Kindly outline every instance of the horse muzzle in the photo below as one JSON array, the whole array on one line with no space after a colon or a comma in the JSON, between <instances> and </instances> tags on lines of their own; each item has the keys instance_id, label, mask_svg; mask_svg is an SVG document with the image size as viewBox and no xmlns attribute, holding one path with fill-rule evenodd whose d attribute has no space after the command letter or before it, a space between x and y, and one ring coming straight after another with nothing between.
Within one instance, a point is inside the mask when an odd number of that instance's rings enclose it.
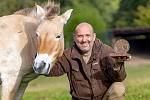
<instances>
[{"instance_id":1,"label":"horse muzzle","mask_svg":"<svg viewBox=\"0 0 150 100\"><path fill-rule=\"evenodd\" d=\"M35 73L40 74L48 75L50 71L50 64L46 64L46 63L42 61L41 63L34 63L33 70L34 68Z\"/></svg>"},{"instance_id":2,"label":"horse muzzle","mask_svg":"<svg viewBox=\"0 0 150 100\"><path fill-rule=\"evenodd\" d=\"M37 56L34 61L34 64L33 68L35 72L35 73L40 74L48 75L50 73L51 65L52 65L51 60L47 59L50 57L46 56L48 57L43 57L43 54L41 58L41 56ZM43 60L43 58L44 58L44 59Z\"/></svg>"}]
</instances>

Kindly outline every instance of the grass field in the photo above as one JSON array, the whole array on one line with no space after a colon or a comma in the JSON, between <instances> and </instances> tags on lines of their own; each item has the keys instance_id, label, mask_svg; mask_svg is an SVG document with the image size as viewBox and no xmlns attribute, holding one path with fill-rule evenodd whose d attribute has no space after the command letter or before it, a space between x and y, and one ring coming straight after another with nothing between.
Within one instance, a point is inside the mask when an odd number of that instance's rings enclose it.
<instances>
[{"instance_id":1,"label":"grass field","mask_svg":"<svg viewBox=\"0 0 150 100\"><path fill-rule=\"evenodd\" d=\"M49 78L42 76L35 80L31 82L27 89L25 94L23 98L23 100L70 100L71 98L69 92L69 86L68 81L66 76L64 75L65 76ZM139 65L135 67L127 66L126 65L127 76L126 80L124 82L126 86L126 100L150 100L150 65Z\"/></svg>"},{"instance_id":2,"label":"grass field","mask_svg":"<svg viewBox=\"0 0 150 100\"><path fill-rule=\"evenodd\" d=\"M132 67L128 66L127 69L127 73L128 75L125 81L126 89L126 100L150 100L150 65L140 65L137 67Z\"/></svg>"}]
</instances>

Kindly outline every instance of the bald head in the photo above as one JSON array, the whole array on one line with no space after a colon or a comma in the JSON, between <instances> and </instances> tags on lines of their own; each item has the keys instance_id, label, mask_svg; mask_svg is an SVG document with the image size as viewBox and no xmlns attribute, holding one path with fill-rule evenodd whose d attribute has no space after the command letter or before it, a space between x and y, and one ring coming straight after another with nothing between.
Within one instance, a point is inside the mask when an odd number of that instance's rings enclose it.
<instances>
[{"instance_id":1,"label":"bald head","mask_svg":"<svg viewBox=\"0 0 150 100\"><path fill-rule=\"evenodd\" d=\"M77 33L83 30L86 30L90 32L90 33L94 33L93 28L89 23L83 22L78 25L77 26L75 30L75 33Z\"/></svg>"},{"instance_id":2,"label":"bald head","mask_svg":"<svg viewBox=\"0 0 150 100\"><path fill-rule=\"evenodd\" d=\"M82 54L86 54L87 52L87 55L90 51L91 52L93 46L96 36L96 35L93 31L93 27L89 24L85 22L81 23L76 27L74 37L73 37L75 42L77 46L80 50L82 53Z\"/></svg>"}]
</instances>

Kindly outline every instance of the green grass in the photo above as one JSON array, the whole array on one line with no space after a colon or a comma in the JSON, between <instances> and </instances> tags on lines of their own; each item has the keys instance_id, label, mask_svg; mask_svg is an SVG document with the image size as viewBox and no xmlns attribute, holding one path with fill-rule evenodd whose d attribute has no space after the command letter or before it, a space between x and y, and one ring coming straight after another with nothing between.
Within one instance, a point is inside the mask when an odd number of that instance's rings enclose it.
<instances>
[{"instance_id":1,"label":"green grass","mask_svg":"<svg viewBox=\"0 0 150 100\"><path fill-rule=\"evenodd\" d=\"M23 99L24 100L70 100L70 97L67 90L61 89L60 89L56 88L58 89L53 90L55 89L50 90L52 89L46 90L37 91L26 93L26 94Z\"/></svg>"},{"instance_id":2,"label":"green grass","mask_svg":"<svg viewBox=\"0 0 150 100\"><path fill-rule=\"evenodd\" d=\"M150 65L140 65L136 67L132 67L128 66L127 69L127 73L128 75L125 81L126 89L126 100L150 100L150 94L149 96L150 92Z\"/></svg>"},{"instance_id":3,"label":"green grass","mask_svg":"<svg viewBox=\"0 0 150 100\"><path fill-rule=\"evenodd\" d=\"M70 100L71 98L70 94L69 93L69 86L68 81L66 75L65 75L61 77L57 77L49 78L51 77L45 78L47 77L42 76L35 80L31 82L29 86L26 91L25 96L24 94L23 100ZM126 86L126 99L124 100L150 100L150 65L140 65L136 67L126 66L127 76L126 80L124 82Z\"/></svg>"},{"instance_id":4,"label":"green grass","mask_svg":"<svg viewBox=\"0 0 150 100\"><path fill-rule=\"evenodd\" d=\"M39 78L35 80L30 83L28 88L27 89L23 98L23 100L70 100L71 98L70 94L69 93L69 85L66 75L64 75L60 77L48 77L40 76Z\"/></svg>"}]
</instances>

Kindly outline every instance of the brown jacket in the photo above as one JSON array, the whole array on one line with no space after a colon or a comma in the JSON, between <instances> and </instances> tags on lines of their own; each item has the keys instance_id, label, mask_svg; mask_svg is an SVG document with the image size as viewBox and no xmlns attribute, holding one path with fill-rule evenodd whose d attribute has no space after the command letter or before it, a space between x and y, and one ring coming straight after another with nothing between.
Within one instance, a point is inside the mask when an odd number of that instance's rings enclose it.
<instances>
[{"instance_id":1,"label":"brown jacket","mask_svg":"<svg viewBox=\"0 0 150 100\"><path fill-rule=\"evenodd\" d=\"M100 40L96 39L94 43L94 44L91 56L87 64L85 63L76 46L77 45L73 45L73 47L64 51L63 56L59 58L57 62L53 68L51 69L50 76L59 76L65 74L63 73L67 73L68 78L70 83L70 92L73 97L79 99L91 99L91 97L96 97L98 96L100 100L112 83L118 81L122 81L125 79L126 75L124 64L119 64L115 63L113 59L110 56L109 58L109 53L113 52L112 48L102 43ZM119 70L115 70L112 68L116 65L122 66L121 67Z\"/></svg>"}]
</instances>

